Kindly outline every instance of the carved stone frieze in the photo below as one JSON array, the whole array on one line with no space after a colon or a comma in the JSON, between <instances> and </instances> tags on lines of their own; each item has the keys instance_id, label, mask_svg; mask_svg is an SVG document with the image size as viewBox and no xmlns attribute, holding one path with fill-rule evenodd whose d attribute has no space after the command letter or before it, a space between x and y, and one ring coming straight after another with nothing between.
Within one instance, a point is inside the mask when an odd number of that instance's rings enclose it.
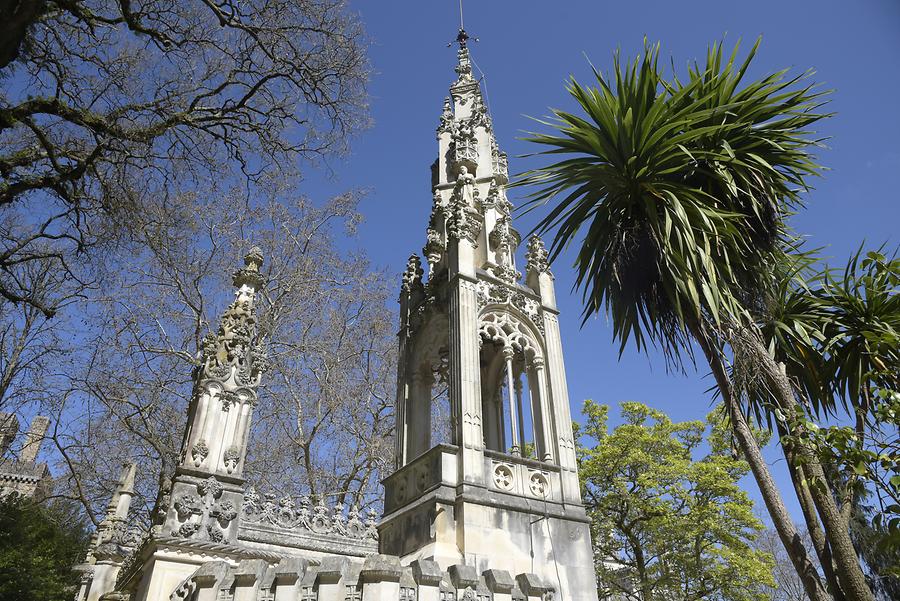
<instances>
[{"instance_id":1,"label":"carved stone frieze","mask_svg":"<svg viewBox=\"0 0 900 601\"><path fill-rule=\"evenodd\" d=\"M241 512L242 524L267 526L291 532L343 537L358 540L377 540L377 526L374 511L370 510L367 518L363 520L360 510L355 505L346 512L343 504L337 504L333 507L328 507L322 498L314 505L308 496L299 497L299 504L290 496L285 496L278 500L276 494L268 493L262 496L252 487L246 491Z\"/></svg>"}]
</instances>

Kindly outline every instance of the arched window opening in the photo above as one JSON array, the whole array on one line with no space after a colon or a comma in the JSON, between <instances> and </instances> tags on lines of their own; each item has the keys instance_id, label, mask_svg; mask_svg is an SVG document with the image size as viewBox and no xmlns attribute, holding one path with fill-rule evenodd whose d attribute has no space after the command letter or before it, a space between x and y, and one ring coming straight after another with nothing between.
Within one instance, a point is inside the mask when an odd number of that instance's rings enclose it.
<instances>
[{"instance_id":1,"label":"arched window opening","mask_svg":"<svg viewBox=\"0 0 900 601\"><path fill-rule=\"evenodd\" d=\"M486 448L509 454L546 461L552 459L551 443L552 425L547 407L549 402L543 363L537 344L529 336L522 323L510 315L488 314L482 321L481 334L482 339L481 362L482 406L484 441Z\"/></svg>"}]
</instances>

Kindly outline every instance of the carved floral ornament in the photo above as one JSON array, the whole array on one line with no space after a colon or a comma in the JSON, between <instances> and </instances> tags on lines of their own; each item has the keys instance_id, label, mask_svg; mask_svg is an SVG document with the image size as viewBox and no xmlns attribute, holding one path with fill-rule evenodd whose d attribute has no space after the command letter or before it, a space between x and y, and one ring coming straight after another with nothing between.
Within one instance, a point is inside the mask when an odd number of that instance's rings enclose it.
<instances>
[{"instance_id":1,"label":"carved floral ornament","mask_svg":"<svg viewBox=\"0 0 900 601\"><path fill-rule=\"evenodd\" d=\"M370 509L364 521L358 507L354 505L345 513L344 504L338 503L331 507L327 506L321 496L315 506L307 495L299 498L299 506L292 496L285 496L279 499L275 493L260 494L251 486L246 492L241 511L242 521L251 524L269 525L288 530L309 532L314 534L339 536L359 540L377 540L377 524L374 511Z\"/></svg>"},{"instance_id":2,"label":"carved floral ornament","mask_svg":"<svg viewBox=\"0 0 900 601\"><path fill-rule=\"evenodd\" d=\"M191 492L184 492L176 496L173 502L173 507L180 525L173 533L184 538L191 538L195 537L221 543L225 538L225 532L231 523L237 516L237 509L230 499L222 499L224 489L221 483L211 475L210 477L196 484L197 495Z\"/></svg>"}]
</instances>

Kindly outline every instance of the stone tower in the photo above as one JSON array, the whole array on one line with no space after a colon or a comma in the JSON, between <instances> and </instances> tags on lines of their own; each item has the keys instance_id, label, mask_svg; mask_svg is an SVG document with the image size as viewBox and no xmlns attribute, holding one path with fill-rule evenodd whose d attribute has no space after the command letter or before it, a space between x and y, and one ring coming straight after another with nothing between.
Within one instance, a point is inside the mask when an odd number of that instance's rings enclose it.
<instances>
[{"instance_id":1,"label":"stone tower","mask_svg":"<svg viewBox=\"0 0 900 601\"><path fill-rule=\"evenodd\" d=\"M588 516L581 502L553 279L547 264L547 252L538 237L528 241L523 281L514 253L522 240L512 225L511 204L506 195L507 157L498 147L478 82L473 76L465 30L459 30L457 79L451 86L437 128L438 157L432 166L433 205L423 252L428 271L427 282L419 255L411 256L401 287L395 472L385 479L385 513L379 529L381 553L399 556L403 564L418 559L433 559L442 567L465 564L480 573L488 568L537 574L567 600L597 600Z\"/></svg>"}]
</instances>

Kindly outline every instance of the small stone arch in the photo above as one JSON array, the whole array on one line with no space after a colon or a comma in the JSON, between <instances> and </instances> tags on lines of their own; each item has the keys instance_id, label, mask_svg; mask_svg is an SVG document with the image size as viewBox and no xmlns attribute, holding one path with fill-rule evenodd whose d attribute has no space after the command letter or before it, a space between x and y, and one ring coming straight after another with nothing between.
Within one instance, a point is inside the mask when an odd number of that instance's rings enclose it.
<instances>
[{"instance_id":1,"label":"small stone arch","mask_svg":"<svg viewBox=\"0 0 900 601\"><path fill-rule=\"evenodd\" d=\"M514 351L522 353L530 363L536 358L542 359L544 355L542 345L539 338L534 329L528 321L505 308L492 308L488 307L479 318L479 335L481 340L493 342L505 347L511 347Z\"/></svg>"}]
</instances>

